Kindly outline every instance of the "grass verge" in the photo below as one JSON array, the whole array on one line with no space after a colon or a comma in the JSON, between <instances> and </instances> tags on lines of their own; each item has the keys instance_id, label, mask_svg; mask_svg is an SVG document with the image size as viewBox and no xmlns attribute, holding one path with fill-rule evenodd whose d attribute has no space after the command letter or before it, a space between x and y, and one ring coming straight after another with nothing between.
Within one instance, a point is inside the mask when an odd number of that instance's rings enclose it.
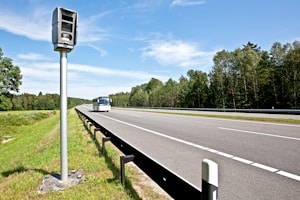
<instances>
[{"instance_id":1,"label":"grass verge","mask_svg":"<svg viewBox=\"0 0 300 200\"><path fill-rule=\"evenodd\" d=\"M60 173L60 145L59 112L54 111L48 112L35 111L29 112L9 112L0 114L1 125L5 117L5 128L0 129L0 131L5 130L5 134L0 135L10 135L14 139L4 143L0 143L0 199L85 199L132 199L136 200L141 199L166 199L153 190L151 186L143 185L139 187L143 192L143 197L140 197L133 187L133 183L139 183L142 176L138 170L132 167L126 167L126 186L124 187L120 184L119 167L119 160L120 152L109 143L106 147L106 153L102 157L99 153L101 147L97 140L92 139L91 131L86 128L78 117L75 109L68 110L68 170L83 169L85 176L84 181L78 185L74 187L67 188L63 191L55 192L49 192L45 194L39 194L38 191L43 179L46 174ZM28 120L29 116L36 116Z\"/></svg>"}]
</instances>

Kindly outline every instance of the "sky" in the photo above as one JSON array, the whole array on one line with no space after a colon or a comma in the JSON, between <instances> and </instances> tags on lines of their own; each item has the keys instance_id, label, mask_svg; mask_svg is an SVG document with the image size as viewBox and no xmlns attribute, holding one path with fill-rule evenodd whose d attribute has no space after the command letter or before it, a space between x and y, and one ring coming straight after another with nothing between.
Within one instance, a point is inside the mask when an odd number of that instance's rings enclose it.
<instances>
[{"instance_id":1,"label":"sky","mask_svg":"<svg viewBox=\"0 0 300 200\"><path fill-rule=\"evenodd\" d=\"M100 96L130 91L132 87L146 83L155 78L165 82L171 78L177 82L182 75L186 76L188 69L199 70L208 73L212 70L214 54L222 50L232 51L237 48L241 48L249 41L259 46L263 50L269 51L274 42L285 44L300 40L300 0L294 0L133 0L53 0L49 1L41 0L0 0L0 46L5 56L13 59L13 64L19 66L23 77L19 94L26 93L34 94L43 93L59 93L60 83L60 54L54 50L52 42L52 13L57 6L73 10L78 13L78 38L77 43L73 50L67 54L67 94L71 97L90 99Z\"/></svg>"}]
</instances>

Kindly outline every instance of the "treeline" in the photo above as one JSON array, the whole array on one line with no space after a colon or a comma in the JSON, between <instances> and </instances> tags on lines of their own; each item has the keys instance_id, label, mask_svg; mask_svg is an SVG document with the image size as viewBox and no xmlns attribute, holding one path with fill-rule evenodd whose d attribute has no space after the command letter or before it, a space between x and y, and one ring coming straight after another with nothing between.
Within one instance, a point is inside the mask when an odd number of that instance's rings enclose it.
<instances>
[{"instance_id":1,"label":"treeline","mask_svg":"<svg viewBox=\"0 0 300 200\"><path fill-rule=\"evenodd\" d=\"M5 110L53 110L60 109L60 95L56 94L42 94L42 92L41 92L37 95L25 93L20 95L11 95L10 100ZM68 97L68 108L71 108L77 105L83 104L86 103L92 103L90 102L92 101L83 99L77 98Z\"/></svg>"},{"instance_id":2,"label":"treeline","mask_svg":"<svg viewBox=\"0 0 300 200\"><path fill-rule=\"evenodd\" d=\"M112 99L113 106L135 106L158 107L187 107L191 108L198 107L229 108L243 108L254 109L275 108L300 109L300 42L296 41L292 43L282 44L278 42L274 43L269 51L262 50L255 44L249 42L241 48L238 48L233 51L228 51L224 50L217 52L213 59L214 64L211 71L208 74L198 70L189 70L186 76L181 76L178 81L170 79L164 83L157 79L153 78L147 83L133 87L130 92L124 93L125 92L109 95Z\"/></svg>"},{"instance_id":3,"label":"treeline","mask_svg":"<svg viewBox=\"0 0 300 200\"><path fill-rule=\"evenodd\" d=\"M23 93L25 94L17 95L15 94L19 92L19 87L22 83L22 78L21 71L19 67L14 65L11 58L5 57L1 47L0 48L0 111L15 110L52 110L60 108L60 96L57 94L47 94L43 95L41 91L38 95ZM77 98L73 98L69 97L68 100L68 108L71 108L77 105L85 103L91 103L91 101Z\"/></svg>"}]
</instances>

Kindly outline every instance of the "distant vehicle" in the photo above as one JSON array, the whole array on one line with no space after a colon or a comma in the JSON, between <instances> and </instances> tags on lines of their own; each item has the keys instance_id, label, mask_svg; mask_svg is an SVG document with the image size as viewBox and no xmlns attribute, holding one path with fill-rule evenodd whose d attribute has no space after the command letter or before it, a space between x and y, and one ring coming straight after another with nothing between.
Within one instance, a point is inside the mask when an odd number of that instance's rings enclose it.
<instances>
[{"instance_id":1,"label":"distant vehicle","mask_svg":"<svg viewBox=\"0 0 300 200\"><path fill-rule=\"evenodd\" d=\"M100 111L109 112L111 109L111 104L110 106L111 100L109 97L103 96L99 96L101 97L98 97L94 99L93 100L93 111Z\"/></svg>"}]
</instances>

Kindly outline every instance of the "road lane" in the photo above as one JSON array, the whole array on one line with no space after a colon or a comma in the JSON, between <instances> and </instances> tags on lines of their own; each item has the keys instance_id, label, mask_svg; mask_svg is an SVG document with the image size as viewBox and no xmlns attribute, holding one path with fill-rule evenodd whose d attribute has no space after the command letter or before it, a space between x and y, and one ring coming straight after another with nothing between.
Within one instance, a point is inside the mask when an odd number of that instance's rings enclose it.
<instances>
[{"instance_id":1,"label":"road lane","mask_svg":"<svg viewBox=\"0 0 300 200\"><path fill-rule=\"evenodd\" d=\"M114 110L109 113L94 113L88 112L88 114L93 115L100 123L131 143L141 149L153 158L198 187L201 187L200 174L201 162L203 158L207 158L212 159L218 163L220 168L220 199L259 199L264 196L264 199L284 199L287 197L295 197L300 196L299 181L283 176L292 174L298 177L299 171L299 141L282 141L283 138L272 138L260 135L233 132L226 130L220 130L218 127L242 128L255 131L264 131L269 130L272 124L264 123L259 124L253 123L240 122L236 120L220 120L209 118L172 115L165 115L154 113L145 113L120 110ZM293 126L288 128L290 133L283 133L286 135L299 136L299 126ZM281 133L278 129L286 130L286 126L281 125L274 129L275 134ZM251 165L247 165L240 161L250 160ZM280 169L280 175L269 172ZM258 192L262 192L260 196L252 196ZM290 163L285 162L286 157Z\"/></svg>"},{"instance_id":2,"label":"road lane","mask_svg":"<svg viewBox=\"0 0 300 200\"><path fill-rule=\"evenodd\" d=\"M284 137L288 137L292 136L299 139L300 125L290 125L259 122L246 121L223 119L219 119L187 116L169 115L160 115L160 117L156 117L157 113L147 113L141 118L141 112L133 112L135 116L132 116L123 115L127 111L123 111L118 110L118 118L134 124L137 120L140 126L172 136L181 139L208 147L226 153L235 155L239 157L246 158L250 160L254 160L260 163L280 169L287 169L290 173L300 174L299 168L300 164L299 157L300 153L299 142L286 140L278 138L272 138L264 136L258 138L254 135L249 133L240 133L235 131L221 130L216 130L220 127L225 127L234 128L237 130L245 130L255 132L261 131L268 133L272 132L276 135Z\"/></svg>"}]
</instances>

